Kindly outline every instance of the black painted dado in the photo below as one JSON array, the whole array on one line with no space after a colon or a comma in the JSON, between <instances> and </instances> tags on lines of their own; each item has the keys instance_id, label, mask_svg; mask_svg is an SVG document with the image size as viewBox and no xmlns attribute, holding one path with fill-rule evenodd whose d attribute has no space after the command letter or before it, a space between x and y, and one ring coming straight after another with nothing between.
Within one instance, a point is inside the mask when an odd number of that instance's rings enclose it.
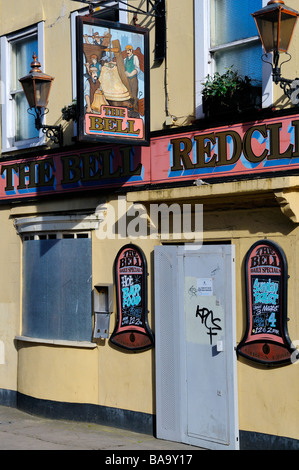
<instances>
[{"instance_id":1,"label":"black painted dado","mask_svg":"<svg viewBox=\"0 0 299 470\"><path fill-rule=\"evenodd\" d=\"M0 389L0 405L4 406L13 407L17 407L17 392L15 391L3 389Z\"/></svg>"},{"instance_id":2,"label":"black painted dado","mask_svg":"<svg viewBox=\"0 0 299 470\"><path fill-rule=\"evenodd\" d=\"M240 431L240 449L243 450L299 450L299 440L293 439L286 437L272 435L254 432L244 431Z\"/></svg>"},{"instance_id":3,"label":"black painted dado","mask_svg":"<svg viewBox=\"0 0 299 470\"><path fill-rule=\"evenodd\" d=\"M97 405L89 404L71 403L37 399L20 393L17 393L17 408L26 412L52 419L64 419L74 421L81 421L116 427L136 432L153 435L155 431L154 416L144 413Z\"/></svg>"},{"instance_id":4,"label":"black painted dado","mask_svg":"<svg viewBox=\"0 0 299 470\"><path fill-rule=\"evenodd\" d=\"M0 405L14 407L26 412L52 419L64 419L74 421L81 421L116 427L146 434L155 435L155 416L149 414L89 404L69 403L37 399L11 390L0 389ZM240 450L299 450L299 440L291 438L241 430L240 433Z\"/></svg>"}]
</instances>

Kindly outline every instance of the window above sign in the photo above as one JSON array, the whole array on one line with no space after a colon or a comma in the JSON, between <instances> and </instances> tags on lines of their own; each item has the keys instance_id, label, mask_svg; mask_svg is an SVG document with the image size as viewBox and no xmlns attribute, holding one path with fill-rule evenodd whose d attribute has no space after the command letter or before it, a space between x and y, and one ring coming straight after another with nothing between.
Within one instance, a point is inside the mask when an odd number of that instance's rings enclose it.
<instances>
[{"instance_id":1,"label":"window above sign","mask_svg":"<svg viewBox=\"0 0 299 470\"><path fill-rule=\"evenodd\" d=\"M262 68L260 62L261 50L259 37L256 33L256 27L250 13L262 7L262 0L242 0L242 8L236 10L236 4L235 0L213 0L211 3L211 28L210 47L209 51L214 64L214 70L220 73L224 73L226 69L232 66L243 76L249 76L255 83L258 86L262 84Z\"/></svg>"},{"instance_id":2,"label":"window above sign","mask_svg":"<svg viewBox=\"0 0 299 470\"><path fill-rule=\"evenodd\" d=\"M197 118L204 117L202 106L202 93L203 83L208 75L213 76L216 72L223 74L230 68L243 77L248 76L253 86L261 88L262 106L266 107L272 104L272 85L270 80L271 70L263 65L261 60L262 48L251 13L263 6L266 0L245 0L242 4L242 8L237 8L234 0L195 0L195 52L196 84L196 112Z\"/></svg>"},{"instance_id":3,"label":"window above sign","mask_svg":"<svg viewBox=\"0 0 299 470\"><path fill-rule=\"evenodd\" d=\"M32 60L33 53L36 53L44 64L44 23L42 22L37 25L32 26L20 31L1 37L1 79L3 87L2 96L2 143L1 147L3 152L37 146L43 144L45 140L36 129L33 116L27 113L28 104L20 83L18 79L22 76L27 74Z\"/></svg>"}]
</instances>

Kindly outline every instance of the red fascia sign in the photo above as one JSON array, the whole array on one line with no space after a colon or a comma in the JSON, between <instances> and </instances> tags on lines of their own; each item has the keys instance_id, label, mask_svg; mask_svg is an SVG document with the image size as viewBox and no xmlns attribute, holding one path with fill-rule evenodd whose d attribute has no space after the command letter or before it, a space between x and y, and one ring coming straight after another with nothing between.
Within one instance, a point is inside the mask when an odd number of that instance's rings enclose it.
<instances>
[{"instance_id":1,"label":"red fascia sign","mask_svg":"<svg viewBox=\"0 0 299 470\"><path fill-rule=\"evenodd\" d=\"M259 175L270 173L274 171L286 171L299 168L299 115L290 116L251 123L245 123L208 129L198 132L187 133L171 136L152 139L151 148L152 181L156 183L180 181L200 178L207 179Z\"/></svg>"},{"instance_id":2,"label":"red fascia sign","mask_svg":"<svg viewBox=\"0 0 299 470\"><path fill-rule=\"evenodd\" d=\"M0 162L0 203L15 200L31 198L38 198L51 195L101 189L142 184L150 182L150 173L148 147L142 152L140 147L134 147L130 145L109 147L103 145L89 149L45 155L41 157L24 158Z\"/></svg>"},{"instance_id":3,"label":"red fascia sign","mask_svg":"<svg viewBox=\"0 0 299 470\"><path fill-rule=\"evenodd\" d=\"M299 171L299 114L277 118L206 129L152 137L149 146L141 146L130 143L119 145L101 143L98 147L79 149L73 151L54 153L33 157L25 157L14 159L3 159L0 163L0 202L24 198L41 197L45 195L108 188L177 183L202 179L212 182L219 179L270 175L279 172ZM104 113L112 111L103 109Z\"/></svg>"}]
</instances>

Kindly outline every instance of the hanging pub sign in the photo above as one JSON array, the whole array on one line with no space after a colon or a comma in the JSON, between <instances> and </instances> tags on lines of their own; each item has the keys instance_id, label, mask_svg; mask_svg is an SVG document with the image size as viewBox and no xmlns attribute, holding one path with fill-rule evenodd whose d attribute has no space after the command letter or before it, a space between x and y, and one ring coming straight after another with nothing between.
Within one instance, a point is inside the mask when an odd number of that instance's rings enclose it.
<instances>
[{"instance_id":1,"label":"hanging pub sign","mask_svg":"<svg viewBox=\"0 0 299 470\"><path fill-rule=\"evenodd\" d=\"M285 255L280 247L274 242L267 240L262 240L254 244L248 252L245 261L245 266L247 305L247 328L244 337L237 348L238 354L253 361L269 365L290 364L294 349L289 338L287 327L287 263Z\"/></svg>"},{"instance_id":2,"label":"hanging pub sign","mask_svg":"<svg viewBox=\"0 0 299 470\"><path fill-rule=\"evenodd\" d=\"M110 338L111 343L128 350L139 351L152 347L154 342L153 335L148 325L147 318L147 263L144 255L140 248L132 244L128 244L121 248L116 257L114 268L115 272L116 293L117 307L117 323L115 329Z\"/></svg>"},{"instance_id":3,"label":"hanging pub sign","mask_svg":"<svg viewBox=\"0 0 299 470\"><path fill-rule=\"evenodd\" d=\"M132 143L136 145L149 145L149 74L148 29L106 21L88 16L83 17L77 16L77 90L78 112L78 138L83 141L125 143Z\"/></svg>"}]
</instances>

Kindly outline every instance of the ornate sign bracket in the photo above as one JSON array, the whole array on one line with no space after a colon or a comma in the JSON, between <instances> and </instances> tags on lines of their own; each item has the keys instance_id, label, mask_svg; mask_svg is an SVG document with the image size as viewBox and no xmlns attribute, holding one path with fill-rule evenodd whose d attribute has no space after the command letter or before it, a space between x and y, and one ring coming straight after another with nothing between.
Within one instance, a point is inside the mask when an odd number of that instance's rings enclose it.
<instances>
[{"instance_id":1,"label":"ornate sign bracket","mask_svg":"<svg viewBox=\"0 0 299 470\"><path fill-rule=\"evenodd\" d=\"M146 16L158 17L165 16L165 0L147 0L146 5L146 10L142 9L142 8L131 5L129 1L119 0L115 0L113 6L111 0L79 0L79 1L90 6L91 14L97 6L103 7L107 6L109 8L116 8L121 11L126 11L134 13L139 13ZM78 0L72 0L77 2Z\"/></svg>"},{"instance_id":2,"label":"ornate sign bracket","mask_svg":"<svg viewBox=\"0 0 299 470\"><path fill-rule=\"evenodd\" d=\"M146 17L151 17L155 19L155 62L162 62L166 55L166 11L165 0L147 0L146 5L146 9L139 6L137 7L131 4L129 0L116 0L112 3L111 0L100 0L96 1L88 0L81 0L82 3L89 5L89 12L91 16L101 18L108 11L123 11L133 13L133 20L136 27L138 22L137 13Z\"/></svg>"}]
</instances>

